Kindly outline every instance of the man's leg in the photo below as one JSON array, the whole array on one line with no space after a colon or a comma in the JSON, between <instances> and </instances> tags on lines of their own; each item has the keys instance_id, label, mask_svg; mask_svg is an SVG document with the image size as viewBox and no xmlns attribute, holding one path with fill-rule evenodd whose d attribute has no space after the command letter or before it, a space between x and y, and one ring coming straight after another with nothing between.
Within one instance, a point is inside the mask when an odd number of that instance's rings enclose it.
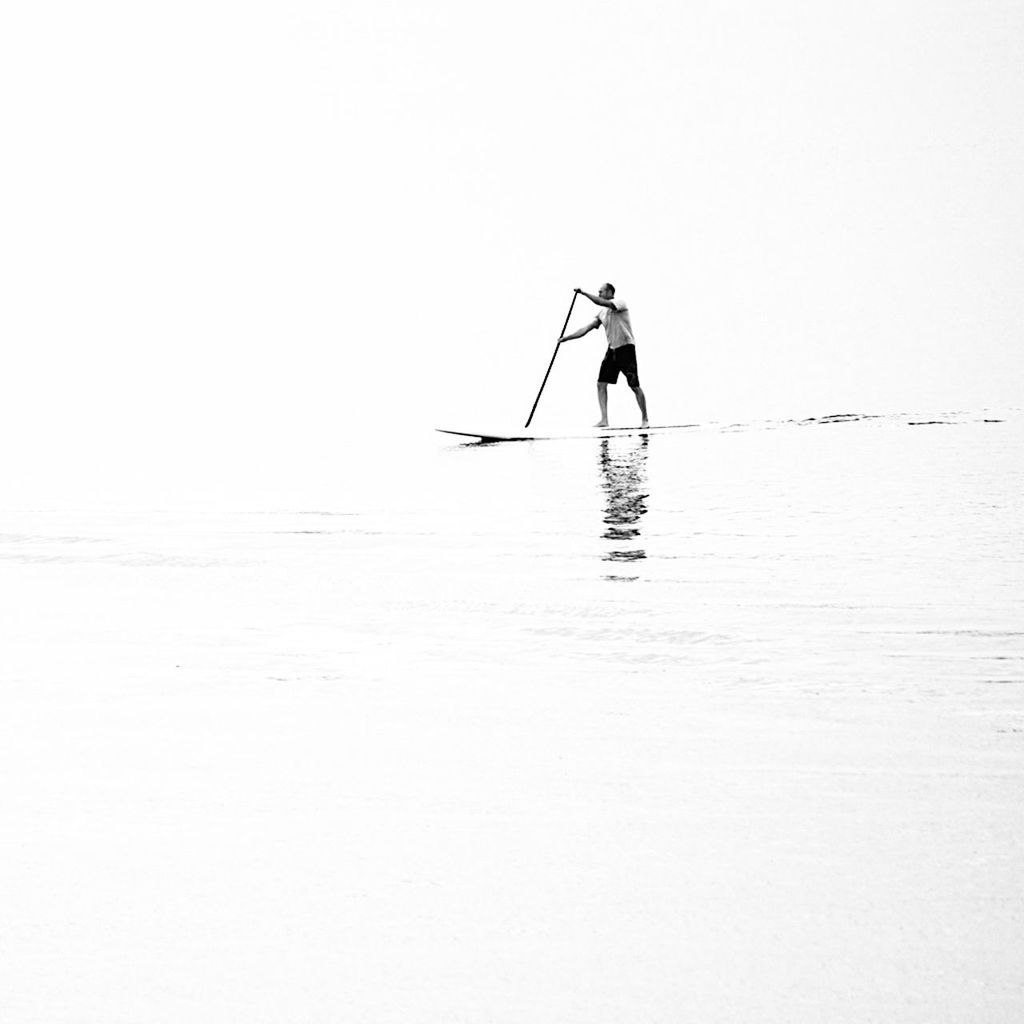
<instances>
[{"instance_id":1,"label":"man's leg","mask_svg":"<svg viewBox=\"0 0 1024 1024\"><path fill-rule=\"evenodd\" d=\"M607 404L608 400L607 384L603 382L598 382L597 387L601 419L595 426L598 427L606 427L608 424Z\"/></svg>"},{"instance_id":2,"label":"man's leg","mask_svg":"<svg viewBox=\"0 0 1024 1024\"><path fill-rule=\"evenodd\" d=\"M645 396L642 388L638 385L632 389L636 398L642 417L641 427L648 427L648 416Z\"/></svg>"}]
</instances>

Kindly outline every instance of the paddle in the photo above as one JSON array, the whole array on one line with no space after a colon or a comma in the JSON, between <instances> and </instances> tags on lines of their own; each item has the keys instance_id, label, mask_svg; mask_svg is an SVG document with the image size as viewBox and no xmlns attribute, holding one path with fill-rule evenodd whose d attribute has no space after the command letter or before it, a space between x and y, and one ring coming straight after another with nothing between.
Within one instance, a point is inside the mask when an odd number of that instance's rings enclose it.
<instances>
[{"instance_id":1,"label":"paddle","mask_svg":"<svg viewBox=\"0 0 1024 1024\"><path fill-rule=\"evenodd\" d=\"M574 291L573 298L562 329L559 340L556 344L555 349L534 403L525 425L524 429L529 427L557 355L561 343L561 336L564 334L569 322L578 293Z\"/></svg>"}]
</instances>

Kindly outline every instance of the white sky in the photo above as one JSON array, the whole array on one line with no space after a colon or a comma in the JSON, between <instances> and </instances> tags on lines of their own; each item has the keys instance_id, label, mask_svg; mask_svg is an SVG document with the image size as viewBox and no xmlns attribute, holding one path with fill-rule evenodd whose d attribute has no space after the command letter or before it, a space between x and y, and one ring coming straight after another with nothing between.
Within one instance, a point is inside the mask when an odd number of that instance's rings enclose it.
<instances>
[{"instance_id":1,"label":"white sky","mask_svg":"<svg viewBox=\"0 0 1024 1024\"><path fill-rule=\"evenodd\" d=\"M290 2L54 3L8 4L0 18L0 80L5 148L2 222L4 378L0 427L34 463L120 455L156 463L195 457L256 460L302 447L328 452L379 420L409 431L525 420L575 286L613 281L632 309L642 376L655 422L1020 405L1024 314L1024 7L1018 1L805 3L585 3L557 0L500 7L474 2ZM593 334L561 352L537 422L592 422L601 337ZM627 422L636 414L623 384L612 397L613 418ZM594 315L582 302L572 326Z\"/></svg>"}]
</instances>

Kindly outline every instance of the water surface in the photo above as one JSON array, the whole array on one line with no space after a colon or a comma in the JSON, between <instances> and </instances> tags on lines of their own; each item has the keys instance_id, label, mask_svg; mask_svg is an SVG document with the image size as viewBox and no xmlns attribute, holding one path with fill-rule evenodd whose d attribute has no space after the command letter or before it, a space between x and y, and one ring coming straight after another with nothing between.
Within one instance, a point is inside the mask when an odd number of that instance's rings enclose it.
<instances>
[{"instance_id":1,"label":"water surface","mask_svg":"<svg viewBox=\"0 0 1024 1024\"><path fill-rule=\"evenodd\" d=\"M402 446L368 441L329 478L267 489L259 501L15 504L0 516L0 607L5 625L2 753L12 1020L592 1021L1018 1021L1024 1011L1021 799L1024 795L1024 468L1019 414L953 413L708 426L670 434L490 446L423 437Z\"/></svg>"}]
</instances>

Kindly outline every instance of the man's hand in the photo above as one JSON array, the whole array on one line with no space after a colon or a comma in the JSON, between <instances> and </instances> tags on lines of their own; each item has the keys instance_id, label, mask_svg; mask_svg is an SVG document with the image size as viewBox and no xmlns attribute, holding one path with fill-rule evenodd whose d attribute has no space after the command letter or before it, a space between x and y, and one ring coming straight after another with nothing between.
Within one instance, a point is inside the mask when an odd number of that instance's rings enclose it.
<instances>
[{"instance_id":1,"label":"man's hand","mask_svg":"<svg viewBox=\"0 0 1024 1024\"><path fill-rule=\"evenodd\" d=\"M574 288L575 293L582 295L595 304L606 308L615 309L616 307L613 301L594 295L580 288Z\"/></svg>"}]
</instances>

